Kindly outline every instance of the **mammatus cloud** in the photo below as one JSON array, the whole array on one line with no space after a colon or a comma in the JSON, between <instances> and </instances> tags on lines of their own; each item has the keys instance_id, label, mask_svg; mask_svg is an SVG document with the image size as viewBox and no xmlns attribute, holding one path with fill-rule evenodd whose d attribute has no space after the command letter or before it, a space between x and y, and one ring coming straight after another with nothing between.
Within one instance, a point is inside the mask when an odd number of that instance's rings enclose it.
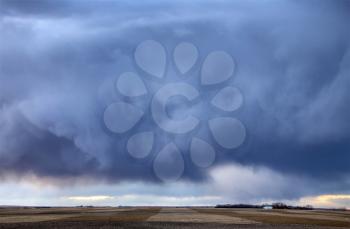
<instances>
[{"instance_id":1,"label":"mammatus cloud","mask_svg":"<svg viewBox=\"0 0 350 229\"><path fill-rule=\"evenodd\" d=\"M349 189L348 175L350 158L349 93L350 62L348 21L350 8L347 1L331 1L313 2L286 1L278 3L254 1L216 2L207 1L200 6L183 2L169 4L156 2L141 5L119 2L87 3L63 1L58 2L42 1L0 1L0 170L1 177L22 176L29 173L44 179L63 180L78 179L91 180L98 179L110 182L133 181L160 182L152 167L156 154L172 136L164 134L155 151L141 160L136 160L124 150L126 139L136 133L130 132L127 136L110 132L103 121L104 112L108 106L119 99L115 84L120 75L137 69L134 57L135 48L144 40L156 40L165 47L167 57L172 57L176 45L185 40L195 44L199 51L199 61L191 74L199 76L200 66L209 53L220 50L230 53L238 66L233 79L234 85L243 93L244 103L232 116L242 121L247 129L247 137L239 148L232 150L224 149L211 140L216 152L214 166L238 163L248 168L263 167L261 180L268 182L269 175L280 181L277 188L286 191L272 198L296 198L301 195L343 192ZM184 157L183 181L196 182L210 179L210 172L193 164L189 151L182 150ZM304 179L324 184L316 190L305 188ZM146 118L141 122L143 126L155 128L150 112L146 111ZM243 169L252 183L261 184L255 173L248 169ZM301 182L294 191L295 195L288 193L286 181ZM203 115L211 112L205 108L194 107L193 111ZM237 178L244 191L253 187ZM234 178L238 168L228 170ZM199 92L212 96L205 87ZM220 169L216 171L230 181Z\"/></svg>"}]
</instances>

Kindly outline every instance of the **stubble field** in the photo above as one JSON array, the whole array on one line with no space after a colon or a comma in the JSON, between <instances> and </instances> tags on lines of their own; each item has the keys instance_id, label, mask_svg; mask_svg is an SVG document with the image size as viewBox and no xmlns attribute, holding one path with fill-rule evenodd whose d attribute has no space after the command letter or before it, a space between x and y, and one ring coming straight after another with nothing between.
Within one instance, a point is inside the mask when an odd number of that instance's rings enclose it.
<instances>
[{"instance_id":1,"label":"stubble field","mask_svg":"<svg viewBox=\"0 0 350 229\"><path fill-rule=\"evenodd\" d=\"M199 228L203 229L210 228L231 228L254 229L280 228L285 229L310 228L350 228L350 211L329 211L315 210L311 211L293 210L272 210L250 209L228 209L206 208L172 208L150 207L116 208L107 207L105 208L0 208L0 229L5 228L69 228L74 229L79 228L102 228L104 229L115 228Z\"/></svg>"}]
</instances>

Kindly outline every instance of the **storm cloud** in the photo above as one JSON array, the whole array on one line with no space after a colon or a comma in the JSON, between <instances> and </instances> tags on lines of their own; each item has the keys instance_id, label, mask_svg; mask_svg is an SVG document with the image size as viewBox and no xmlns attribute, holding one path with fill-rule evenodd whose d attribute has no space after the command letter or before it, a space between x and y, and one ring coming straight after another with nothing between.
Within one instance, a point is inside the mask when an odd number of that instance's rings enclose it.
<instances>
[{"instance_id":1,"label":"storm cloud","mask_svg":"<svg viewBox=\"0 0 350 229\"><path fill-rule=\"evenodd\" d=\"M150 1L138 4L125 1L12 1L1 0L0 5L0 176L4 178L11 176L19 177L31 174L44 178L62 179L66 178L100 180L111 182L132 181L159 182L152 169L152 163L158 152L172 136L161 135L155 149L150 156L137 161L125 152L125 142L134 132L123 135L111 133L103 122L103 114L107 106L119 98L115 90L115 81L121 73L135 69L133 53L139 42L151 39L163 43L171 62L172 50L180 41L190 41L198 48L200 55L200 64L209 52L222 49L234 57L237 67L232 83L240 89L244 97L244 106L232 115L243 122L247 131L247 138L242 146L234 150L225 150L214 144L216 151L216 166L233 163L251 167L259 166L276 171L282 176L301 177L325 184L314 193L331 192L342 192L350 189L348 176L350 171L350 32L347 25L350 20L350 5L348 1L233 1L177 2ZM208 179L208 171L198 168L191 163L189 153L182 150L185 161L184 180L198 182ZM146 111L141 127L154 127L150 112ZM284 187L286 197L295 198L297 194L288 192ZM204 114L212 112L201 107L197 112ZM305 189L300 189L300 196L306 193ZM198 69L192 74L200 74ZM200 91L206 93L206 87Z\"/></svg>"}]
</instances>

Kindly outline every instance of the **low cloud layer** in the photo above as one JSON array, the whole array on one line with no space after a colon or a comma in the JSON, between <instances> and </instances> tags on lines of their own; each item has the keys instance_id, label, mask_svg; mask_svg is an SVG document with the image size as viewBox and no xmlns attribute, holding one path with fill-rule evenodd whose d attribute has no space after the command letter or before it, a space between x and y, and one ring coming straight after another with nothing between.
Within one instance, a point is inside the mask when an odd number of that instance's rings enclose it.
<instances>
[{"instance_id":1,"label":"low cloud layer","mask_svg":"<svg viewBox=\"0 0 350 229\"><path fill-rule=\"evenodd\" d=\"M265 167L244 166L237 164L230 165L218 166L211 169L208 174L209 178L206 182L197 183L181 181L164 184L137 182L123 182L115 184L107 184L103 182L80 182L75 185L65 186L51 180L46 180L40 177L28 176L16 181L10 180L3 182L0 188L0 192L4 198L0 198L0 202L12 205L69 206L85 205L106 206L116 206L120 205L127 206L150 206L154 205L171 206L205 206L228 203L245 203L258 204L278 202L284 202L288 204L304 206L310 204L316 207L331 207L338 208L349 207L349 194L332 193L332 185L326 184L318 180L303 177L283 174ZM331 193L326 195L321 193ZM334 181L333 185L338 182Z\"/></svg>"},{"instance_id":2,"label":"low cloud layer","mask_svg":"<svg viewBox=\"0 0 350 229\"><path fill-rule=\"evenodd\" d=\"M144 40L151 39L161 42L167 49L169 58L176 44L182 41L191 41L200 51L200 62L210 51L223 50L231 54L236 60L237 69L233 83L241 90L244 97L244 106L233 115L243 121L247 131L247 138L240 148L233 150L224 150L217 146L215 166L237 163L252 168L258 166L264 168L258 177L249 169L246 174L250 182L238 179L237 184L247 196L258 195L253 192L249 194L246 190L260 190L268 199L271 192L258 184L279 180L276 189L283 191L271 197L282 199L331 192L344 192L349 189L350 133L349 87L350 83L350 36L347 25L350 20L350 6L348 1L263 1L227 1L196 3L181 2L171 3L153 1L140 4L113 1L84 3L79 1L9 1L1 0L0 7L0 176L5 179L12 177L20 178L29 174L58 182L81 180L88 182L98 179L110 182L134 181L159 182L152 169L152 164L157 152L142 160L136 160L124 151L126 136L110 133L103 122L103 113L107 106L118 99L114 86L116 78L123 72L134 70L133 54L135 47ZM184 150L185 166L183 180L194 183L210 179L209 171L198 168L191 163L189 153ZM228 173L217 172L221 179L229 180L240 172L232 168ZM147 112L143 125L154 126ZM170 136L163 135L157 148L161 148ZM290 192L287 182L301 183ZM308 180L322 185L317 187L309 185ZM210 111L201 108L198 112L206 114Z\"/></svg>"}]
</instances>

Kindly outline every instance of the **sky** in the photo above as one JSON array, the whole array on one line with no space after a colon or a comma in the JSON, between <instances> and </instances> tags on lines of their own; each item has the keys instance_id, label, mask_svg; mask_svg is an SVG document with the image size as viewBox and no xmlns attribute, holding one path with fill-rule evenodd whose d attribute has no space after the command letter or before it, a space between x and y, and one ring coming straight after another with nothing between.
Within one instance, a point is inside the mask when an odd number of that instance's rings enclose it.
<instances>
[{"instance_id":1,"label":"sky","mask_svg":"<svg viewBox=\"0 0 350 229\"><path fill-rule=\"evenodd\" d=\"M221 203L260 203L280 201L292 204L350 208L350 62L350 2L346 0L301 0L169 1L152 0L139 2L106 0L96 1L0 0L0 205L49 205L62 206L73 205L213 205Z\"/></svg>"}]
</instances>

